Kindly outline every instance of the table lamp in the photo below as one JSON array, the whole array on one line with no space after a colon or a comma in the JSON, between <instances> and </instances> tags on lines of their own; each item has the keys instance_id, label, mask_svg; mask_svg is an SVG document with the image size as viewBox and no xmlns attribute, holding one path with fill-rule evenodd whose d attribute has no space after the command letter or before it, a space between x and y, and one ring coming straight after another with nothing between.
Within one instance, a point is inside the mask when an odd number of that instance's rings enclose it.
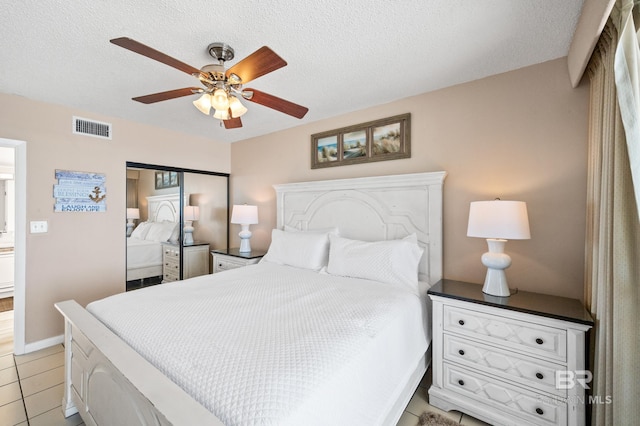
<instances>
[{"instance_id":1,"label":"table lamp","mask_svg":"<svg viewBox=\"0 0 640 426\"><path fill-rule=\"evenodd\" d=\"M187 245L195 243L194 242L192 233L194 232L193 221L199 220L199 207L195 206L184 206L184 229L183 227L184 234L184 244Z\"/></svg>"},{"instance_id":2,"label":"table lamp","mask_svg":"<svg viewBox=\"0 0 640 426\"><path fill-rule=\"evenodd\" d=\"M140 217L139 209L137 208L127 208L126 211L126 215L127 223L126 228L127 228L126 232L126 236L129 237L132 233L135 226L134 220L139 219Z\"/></svg>"},{"instance_id":3,"label":"table lamp","mask_svg":"<svg viewBox=\"0 0 640 426\"><path fill-rule=\"evenodd\" d=\"M486 238L489 250L481 256L482 263L488 268L482 292L493 296L506 297L510 296L505 271L511 264L511 258L503 250L508 239L530 239L530 231L526 203L519 201L504 201L497 199L492 201L485 201L471 202L470 206L467 236L472 237Z\"/></svg>"},{"instance_id":4,"label":"table lamp","mask_svg":"<svg viewBox=\"0 0 640 426\"><path fill-rule=\"evenodd\" d=\"M239 252L242 253L247 253L251 252L250 239L252 234L249 230L249 224L258 224L258 213L257 206L249 205L243 204L245 205L234 205L232 211L231 224L241 224L241 230L239 234L241 241Z\"/></svg>"}]
</instances>

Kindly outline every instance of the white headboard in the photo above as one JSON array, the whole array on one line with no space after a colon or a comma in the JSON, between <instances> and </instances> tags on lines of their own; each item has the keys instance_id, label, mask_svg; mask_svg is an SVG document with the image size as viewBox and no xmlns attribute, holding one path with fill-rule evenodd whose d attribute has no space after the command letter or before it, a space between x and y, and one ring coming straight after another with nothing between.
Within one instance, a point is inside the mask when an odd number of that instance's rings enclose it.
<instances>
[{"instance_id":1,"label":"white headboard","mask_svg":"<svg viewBox=\"0 0 640 426\"><path fill-rule=\"evenodd\" d=\"M150 196L146 197L148 205L148 220L155 222L168 221L175 222L179 222L180 202L180 196L178 192L174 194ZM184 199L188 199L187 194Z\"/></svg>"},{"instance_id":2,"label":"white headboard","mask_svg":"<svg viewBox=\"0 0 640 426\"><path fill-rule=\"evenodd\" d=\"M420 244L425 250L419 269L420 280L433 284L442 278L443 253L442 232L442 189L446 172L421 173L284 184L274 185L277 197L277 227L282 230L285 225L304 230L337 227L342 237L367 241L376 241L402 238L412 233L416 233Z\"/></svg>"}]
</instances>

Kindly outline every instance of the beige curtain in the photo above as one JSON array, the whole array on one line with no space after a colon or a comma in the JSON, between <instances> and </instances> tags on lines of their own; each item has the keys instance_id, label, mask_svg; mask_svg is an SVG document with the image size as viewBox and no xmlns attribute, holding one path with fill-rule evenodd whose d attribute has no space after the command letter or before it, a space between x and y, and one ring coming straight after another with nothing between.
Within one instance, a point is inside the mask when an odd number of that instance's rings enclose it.
<instances>
[{"instance_id":1,"label":"beige curtain","mask_svg":"<svg viewBox=\"0 0 640 426\"><path fill-rule=\"evenodd\" d=\"M595 320L595 326L591 336L591 364L594 377L592 384L593 403L591 409L592 425L636 425L640 419L640 302L640 225L634 192L626 135L618 102L614 71L615 55L619 40L622 4L619 0L597 46L588 69L591 85L587 211L585 301Z\"/></svg>"}]
</instances>

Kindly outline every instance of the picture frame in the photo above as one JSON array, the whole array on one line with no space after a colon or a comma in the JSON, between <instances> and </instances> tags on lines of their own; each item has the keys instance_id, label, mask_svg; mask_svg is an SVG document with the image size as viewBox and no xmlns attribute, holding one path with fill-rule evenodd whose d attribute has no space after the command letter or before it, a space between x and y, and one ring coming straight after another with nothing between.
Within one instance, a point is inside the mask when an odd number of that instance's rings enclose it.
<instances>
[{"instance_id":1,"label":"picture frame","mask_svg":"<svg viewBox=\"0 0 640 426\"><path fill-rule=\"evenodd\" d=\"M166 188L170 188L179 186L179 176L178 172L170 171L155 171L155 189L157 190Z\"/></svg>"},{"instance_id":2,"label":"picture frame","mask_svg":"<svg viewBox=\"0 0 640 426\"><path fill-rule=\"evenodd\" d=\"M411 113L404 114L319 133L311 135L311 165L312 169L406 158L410 158L410 127Z\"/></svg>"}]
</instances>

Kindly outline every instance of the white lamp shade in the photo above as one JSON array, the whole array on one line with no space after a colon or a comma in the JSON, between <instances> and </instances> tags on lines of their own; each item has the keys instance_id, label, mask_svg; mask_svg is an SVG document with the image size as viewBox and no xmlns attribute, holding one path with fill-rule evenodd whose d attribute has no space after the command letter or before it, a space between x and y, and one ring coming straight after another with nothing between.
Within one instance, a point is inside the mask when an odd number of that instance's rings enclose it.
<instances>
[{"instance_id":1,"label":"white lamp shade","mask_svg":"<svg viewBox=\"0 0 640 426\"><path fill-rule=\"evenodd\" d=\"M530 239L530 231L526 203L519 201L510 201L494 200L492 201L485 201L471 202L469 216L467 236L472 237L513 240L520 239Z\"/></svg>"},{"instance_id":2,"label":"white lamp shade","mask_svg":"<svg viewBox=\"0 0 640 426\"><path fill-rule=\"evenodd\" d=\"M184 220L186 221L190 221L199 220L199 207L195 206L185 206L184 209Z\"/></svg>"},{"instance_id":3,"label":"white lamp shade","mask_svg":"<svg viewBox=\"0 0 640 426\"><path fill-rule=\"evenodd\" d=\"M204 93L198 100L194 101L193 100L193 105L200 110L203 114L208 115L212 106L211 101L211 97L208 93Z\"/></svg>"},{"instance_id":4,"label":"white lamp shade","mask_svg":"<svg viewBox=\"0 0 640 426\"><path fill-rule=\"evenodd\" d=\"M138 208L127 208L126 211L126 218L129 219L139 219L140 217L140 213Z\"/></svg>"},{"instance_id":5,"label":"white lamp shade","mask_svg":"<svg viewBox=\"0 0 640 426\"><path fill-rule=\"evenodd\" d=\"M229 103L229 107L231 111L231 114L233 118L237 118L243 115L247 112L247 108L243 105L237 97L231 95Z\"/></svg>"},{"instance_id":6,"label":"white lamp shade","mask_svg":"<svg viewBox=\"0 0 640 426\"><path fill-rule=\"evenodd\" d=\"M236 224L258 224L258 213L257 206L244 204L246 205L234 205L232 210L231 223Z\"/></svg>"},{"instance_id":7,"label":"white lamp shade","mask_svg":"<svg viewBox=\"0 0 640 426\"><path fill-rule=\"evenodd\" d=\"M226 91L222 89L216 89L213 94L211 101L211 106L218 110L227 110L229 107L229 100Z\"/></svg>"},{"instance_id":8,"label":"white lamp shade","mask_svg":"<svg viewBox=\"0 0 640 426\"><path fill-rule=\"evenodd\" d=\"M224 109L226 110L215 110L213 117L220 120L227 120L231 118L229 115L228 109Z\"/></svg>"}]
</instances>

